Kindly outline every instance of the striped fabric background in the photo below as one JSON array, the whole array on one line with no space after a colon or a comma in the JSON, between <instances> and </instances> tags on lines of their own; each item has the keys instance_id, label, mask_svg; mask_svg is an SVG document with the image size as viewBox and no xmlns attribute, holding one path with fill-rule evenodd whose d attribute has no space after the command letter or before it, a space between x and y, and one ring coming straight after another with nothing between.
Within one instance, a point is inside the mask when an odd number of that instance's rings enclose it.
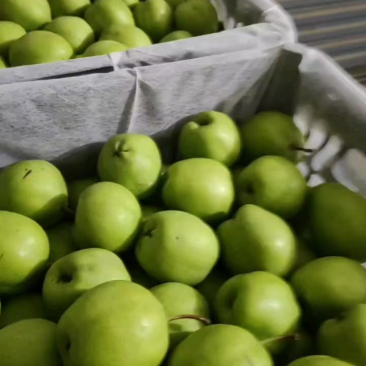
<instances>
[{"instance_id":1,"label":"striped fabric background","mask_svg":"<svg viewBox=\"0 0 366 366\"><path fill-rule=\"evenodd\" d=\"M362 83L366 86L366 0L278 0L281 5L291 14L298 28L299 34L300 42L304 43L322 50L330 55Z\"/></svg>"}]
</instances>

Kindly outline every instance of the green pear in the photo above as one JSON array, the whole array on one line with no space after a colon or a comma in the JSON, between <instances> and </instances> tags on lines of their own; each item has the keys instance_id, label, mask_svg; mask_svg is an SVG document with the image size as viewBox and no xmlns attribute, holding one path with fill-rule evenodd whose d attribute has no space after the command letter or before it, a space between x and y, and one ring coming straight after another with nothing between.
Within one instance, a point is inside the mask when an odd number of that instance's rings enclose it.
<instances>
[{"instance_id":1,"label":"green pear","mask_svg":"<svg viewBox=\"0 0 366 366\"><path fill-rule=\"evenodd\" d=\"M19 66L50 63L67 60L73 56L73 51L72 47L64 38L57 34L43 30L41 31L36 31L30 32L18 40L12 43L9 50L9 57L10 65L14 67Z\"/></svg>"},{"instance_id":2,"label":"green pear","mask_svg":"<svg viewBox=\"0 0 366 366\"><path fill-rule=\"evenodd\" d=\"M176 7L180 4L186 1L187 0L166 0L166 2L170 5L173 10L175 10Z\"/></svg>"},{"instance_id":3,"label":"green pear","mask_svg":"<svg viewBox=\"0 0 366 366\"><path fill-rule=\"evenodd\" d=\"M21 26L13 22L9 21L0 21L0 56L7 58L8 54L9 46L10 48L11 43L17 40L26 34L26 33L25 29Z\"/></svg>"},{"instance_id":4,"label":"green pear","mask_svg":"<svg viewBox=\"0 0 366 366\"><path fill-rule=\"evenodd\" d=\"M139 2L139 0L123 0L126 4L127 5L131 8L135 7Z\"/></svg>"},{"instance_id":5,"label":"green pear","mask_svg":"<svg viewBox=\"0 0 366 366\"><path fill-rule=\"evenodd\" d=\"M78 204L79 198L81 194L85 189L94 184L99 182L100 181L96 178L87 178L83 179L80 179L69 182L67 186L68 188L69 204L69 208L74 212L76 211Z\"/></svg>"},{"instance_id":6,"label":"green pear","mask_svg":"<svg viewBox=\"0 0 366 366\"><path fill-rule=\"evenodd\" d=\"M5 20L11 21L18 24L23 27L27 31L32 31L40 28L47 23L51 21L51 10L49 4L47 0L1 0L0 9L0 19Z\"/></svg>"},{"instance_id":7,"label":"green pear","mask_svg":"<svg viewBox=\"0 0 366 366\"><path fill-rule=\"evenodd\" d=\"M107 250L98 248L91 248L78 251L70 254L58 260L51 266L46 275L43 286L43 296L46 307L52 319L58 320L65 311L83 294L87 291L103 283L116 280L123 280L130 281L131 279L122 260L115 254Z\"/></svg>"},{"instance_id":8,"label":"green pear","mask_svg":"<svg viewBox=\"0 0 366 366\"><path fill-rule=\"evenodd\" d=\"M248 273L255 271L266 271L279 276L284 276L289 273L294 265L297 255L297 242L293 232L287 223L280 217L258 206L249 204L241 207L237 212L234 218L221 224L218 229L218 235L221 243L223 264L234 274Z\"/></svg>"},{"instance_id":9,"label":"green pear","mask_svg":"<svg viewBox=\"0 0 366 366\"><path fill-rule=\"evenodd\" d=\"M59 225L54 226L46 231L48 238L50 246L50 253L48 263L52 264L61 258L75 251L76 249L74 243L72 232L73 228L73 223L66 221L58 224Z\"/></svg>"},{"instance_id":10,"label":"green pear","mask_svg":"<svg viewBox=\"0 0 366 366\"><path fill-rule=\"evenodd\" d=\"M134 48L145 47L153 44L148 35L141 29L134 26L124 26L122 27L118 24L112 24L104 29L101 35L100 40L112 40L124 44L130 48Z\"/></svg>"},{"instance_id":11,"label":"green pear","mask_svg":"<svg viewBox=\"0 0 366 366\"><path fill-rule=\"evenodd\" d=\"M219 255L219 243L213 230L208 225L198 218L190 214L179 211L163 211L152 215L144 222L142 233L136 248L136 254L138 261L144 270L150 275L161 282L180 282L192 286L196 285L204 280L217 262Z\"/></svg>"},{"instance_id":12,"label":"green pear","mask_svg":"<svg viewBox=\"0 0 366 366\"><path fill-rule=\"evenodd\" d=\"M326 321L320 328L318 336L318 345L319 351L323 354L338 358L355 366L364 366L366 363L366 350L365 346L366 334L366 304L361 304L344 313L337 318Z\"/></svg>"},{"instance_id":13,"label":"green pear","mask_svg":"<svg viewBox=\"0 0 366 366\"><path fill-rule=\"evenodd\" d=\"M234 200L234 191L233 180L230 171L221 163L210 159L200 158L195 158L177 162L169 167L163 188L162 193L164 204L169 208L188 212L206 221L213 222L218 222L226 218L230 213Z\"/></svg>"},{"instance_id":14,"label":"green pear","mask_svg":"<svg viewBox=\"0 0 366 366\"><path fill-rule=\"evenodd\" d=\"M0 328L3 328L11 324L27 319L46 319L46 313L42 297L40 294L34 293L26 293L28 294L19 295L11 298L4 302L0 318Z\"/></svg>"},{"instance_id":15,"label":"green pear","mask_svg":"<svg viewBox=\"0 0 366 366\"><path fill-rule=\"evenodd\" d=\"M178 5L175 10L174 17L175 22L177 30L184 30L190 32L192 35L197 36L218 32L219 26L219 22L217 13L215 8L210 1L204 0L188 0Z\"/></svg>"},{"instance_id":16,"label":"green pear","mask_svg":"<svg viewBox=\"0 0 366 366\"><path fill-rule=\"evenodd\" d=\"M160 41L160 43L169 42L183 39L192 38L193 36L192 34L186 31L174 31L163 37Z\"/></svg>"},{"instance_id":17,"label":"green pear","mask_svg":"<svg viewBox=\"0 0 366 366\"><path fill-rule=\"evenodd\" d=\"M183 127L180 133L179 140L179 151L180 155L183 159L198 158L206 158L216 160L228 166L233 165L239 157L241 149L241 140L238 128L233 120L227 115L223 113L212 111L207 112L203 112L195 116L187 123Z\"/></svg>"},{"instance_id":18,"label":"green pear","mask_svg":"<svg viewBox=\"0 0 366 366\"><path fill-rule=\"evenodd\" d=\"M8 67L7 66L3 58L0 56L0 69L4 69Z\"/></svg>"},{"instance_id":19,"label":"green pear","mask_svg":"<svg viewBox=\"0 0 366 366\"><path fill-rule=\"evenodd\" d=\"M366 232L363 225L366 221L366 200L360 195L337 183L325 183L310 190L309 198L307 204L306 214L311 236L315 244L324 255L336 255L348 257L361 262L366 262Z\"/></svg>"},{"instance_id":20,"label":"green pear","mask_svg":"<svg viewBox=\"0 0 366 366\"><path fill-rule=\"evenodd\" d=\"M164 0L147 0L136 5L134 9L134 14L137 26L147 33L154 42L158 42L165 36L170 33L173 29L173 13L171 8L169 4Z\"/></svg>"},{"instance_id":21,"label":"green pear","mask_svg":"<svg viewBox=\"0 0 366 366\"><path fill-rule=\"evenodd\" d=\"M105 40L103 41L99 41L95 43L94 43L87 48L83 55L83 57L89 57L105 55L116 52L122 52L128 50L127 46L114 41L109 41Z\"/></svg>"},{"instance_id":22,"label":"green pear","mask_svg":"<svg viewBox=\"0 0 366 366\"><path fill-rule=\"evenodd\" d=\"M27 319L12 324L0 330L0 344L1 366L62 366L62 364L56 348L56 343L57 325L51 322L43 319Z\"/></svg>"},{"instance_id":23,"label":"green pear","mask_svg":"<svg viewBox=\"0 0 366 366\"><path fill-rule=\"evenodd\" d=\"M219 324L202 328L185 339L174 351L168 363L168 366L246 366L273 366L273 362L270 356L266 350L256 338L248 331L239 327L230 325Z\"/></svg>"},{"instance_id":24,"label":"green pear","mask_svg":"<svg viewBox=\"0 0 366 366\"><path fill-rule=\"evenodd\" d=\"M73 49L74 53L78 54L84 52L87 47L91 45L94 41L94 33L92 29L87 22L83 19L73 16L63 16L53 20L51 23L50 23L45 26L44 30L57 34L61 36L67 41L69 42Z\"/></svg>"},{"instance_id":25,"label":"green pear","mask_svg":"<svg viewBox=\"0 0 366 366\"><path fill-rule=\"evenodd\" d=\"M208 304L206 300L198 291L191 287L181 283L173 282L168 282L154 287L150 290L163 306L169 323L170 341L170 348L173 349L187 337L192 333L200 329L206 325L203 322L197 319L191 319L187 318L172 320L183 315L190 315L208 319L210 317L210 313Z\"/></svg>"},{"instance_id":26,"label":"green pear","mask_svg":"<svg viewBox=\"0 0 366 366\"><path fill-rule=\"evenodd\" d=\"M24 216L18 214L5 211L0 211L0 261L1 265L0 278L0 294L9 294L21 292L27 289L45 268L49 255L50 248L47 236L43 229L34 221Z\"/></svg>"},{"instance_id":27,"label":"green pear","mask_svg":"<svg viewBox=\"0 0 366 366\"><path fill-rule=\"evenodd\" d=\"M108 181L120 184L128 189L138 198L144 198L151 194L156 187L160 177L162 166L161 154L157 145L150 137L140 134L127 134L116 135L105 143L100 153L98 163L98 174L102 181Z\"/></svg>"},{"instance_id":28,"label":"green pear","mask_svg":"<svg viewBox=\"0 0 366 366\"><path fill-rule=\"evenodd\" d=\"M254 204L262 207L276 214L285 218L290 218L299 212L303 205L308 191L307 184L305 180L296 166L284 158L276 156L265 156L258 159L253 162L241 172L238 178L238 199L241 204Z\"/></svg>"},{"instance_id":29,"label":"green pear","mask_svg":"<svg viewBox=\"0 0 366 366\"><path fill-rule=\"evenodd\" d=\"M102 182L93 185L88 188L81 194L76 214L73 234L76 245L80 248L98 247L115 252L122 252L128 249L131 245L139 229L141 217L141 209L137 200L129 190L118 184L110 182Z\"/></svg>"},{"instance_id":30,"label":"green pear","mask_svg":"<svg viewBox=\"0 0 366 366\"><path fill-rule=\"evenodd\" d=\"M105 27L111 24L118 24L122 26L136 25L131 11L124 1L120 0L98 0L87 9L85 15L85 19L90 25L93 29L96 34L100 34Z\"/></svg>"},{"instance_id":31,"label":"green pear","mask_svg":"<svg viewBox=\"0 0 366 366\"><path fill-rule=\"evenodd\" d=\"M241 133L243 144L243 156L250 161L267 155L283 157L293 162L299 162L303 155L302 149L304 148L304 138L301 132L295 124L291 116L279 112L270 111L266 112L262 112L256 115L250 120L243 124L241 128Z\"/></svg>"},{"instance_id":32,"label":"green pear","mask_svg":"<svg viewBox=\"0 0 366 366\"><path fill-rule=\"evenodd\" d=\"M217 295L215 302L216 312L221 323L237 325L242 327L253 333L257 338L264 341L275 338L292 334L298 327L301 315L301 309L297 301L294 293L289 284L279 277L267 272L258 272L260 271L242 275L238 275L230 279L222 286ZM268 347L272 353L278 353L280 344L278 342L271 342Z\"/></svg>"},{"instance_id":33,"label":"green pear","mask_svg":"<svg viewBox=\"0 0 366 366\"><path fill-rule=\"evenodd\" d=\"M90 0L48 0L50 5L53 18L56 18L69 15L76 16L83 16L85 11L91 3Z\"/></svg>"},{"instance_id":34,"label":"green pear","mask_svg":"<svg viewBox=\"0 0 366 366\"><path fill-rule=\"evenodd\" d=\"M205 279L200 283L195 288L203 295L210 306L214 304L214 301L219 290L222 286L229 278L228 274L224 272L221 268L215 267Z\"/></svg>"},{"instance_id":35,"label":"green pear","mask_svg":"<svg viewBox=\"0 0 366 366\"><path fill-rule=\"evenodd\" d=\"M353 260L341 257L327 257L314 260L296 271L291 279L292 285L299 299L305 306L307 311L316 319L328 319L334 317L360 303L366 302L366 270L360 264Z\"/></svg>"},{"instance_id":36,"label":"green pear","mask_svg":"<svg viewBox=\"0 0 366 366\"><path fill-rule=\"evenodd\" d=\"M53 224L59 221L64 215L68 197L67 188L66 184L59 170L53 165L45 161L39 160L31 160L27 161L21 161L5 168L0 174L0 190L2 193L0 197L0 210L15 212L28 217L36 221L45 226Z\"/></svg>"},{"instance_id":37,"label":"green pear","mask_svg":"<svg viewBox=\"0 0 366 366\"><path fill-rule=\"evenodd\" d=\"M162 211L163 211L163 209L159 207L155 206L147 205L143 205L142 207L141 205L142 213L142 220L145 221L151 216L156 213Z\"/></svg>"},{"instance_id":38,"label":"green pear","mask_svg":"<svg viewBox=\"0 0 366 366\"><path fill-rule=\"evenodd\" d=\"M98 286L82 295L63 315L58 324L58 348L65 366L114 366L118 365L129 366L158 366L163 360L168 349L169 337L167 320L163 307L150 291L136 284L126 281L111 281Z\"/></svg>"},{"instance_id":39,"label":"green pear","mask_svg":"<svg viewBox=\"0 0 366 366\"><path fill-rule=\"evenodd\" d=\"M298 359L291 363L289 366L355 366L350 364L334 358L326 356L321 355L319 356L310 356Z\"/></svg>"}]
</instances>

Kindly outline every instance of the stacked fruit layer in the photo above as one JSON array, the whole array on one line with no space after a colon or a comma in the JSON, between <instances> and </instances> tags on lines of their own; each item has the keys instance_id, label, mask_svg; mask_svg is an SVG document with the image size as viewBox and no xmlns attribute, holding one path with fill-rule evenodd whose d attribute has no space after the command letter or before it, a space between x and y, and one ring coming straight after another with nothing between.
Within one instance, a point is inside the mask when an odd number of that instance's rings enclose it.
<instances>
[{"instance_id":1,"label":"stacked fruit layer","mask_svg":"<svg viewBox=\"0 0 366 366\"><path fill-rule=\"evenodd\" d=\"M123 134L115 136L105 143L100 153L94 177L67 182L55 166L43 160L21 161L4 169L0 174L0 292L3 307L0 317L0 366L282 366L366 366L366 269L360 264L366 261L366 200L338 183L326 183L313 188L308 187L296 164L313 151L304 147L306 140L289 116L276 112L261 112L239 128L229 116L218 112L204 112L194 117L180 129L172 165L164 165L158 145L147 135Z\"/></svg>"},{"instance_id":2,"label":"stacked fruit layer","mask_svg":"<svg viewBox=\"0 0 366 366\"><path fill-rule=\"evenodd\" d=\"M142 2L138 0L98 0L91 4L90 0L0 0L0 67L40 64L66 60L74 58L95 56L124 51L133 48L145 47L155 43L168 42L218 32L219 28L218 16L214 7L208 0L149 0Z\"/></svg>"}]
</instances>

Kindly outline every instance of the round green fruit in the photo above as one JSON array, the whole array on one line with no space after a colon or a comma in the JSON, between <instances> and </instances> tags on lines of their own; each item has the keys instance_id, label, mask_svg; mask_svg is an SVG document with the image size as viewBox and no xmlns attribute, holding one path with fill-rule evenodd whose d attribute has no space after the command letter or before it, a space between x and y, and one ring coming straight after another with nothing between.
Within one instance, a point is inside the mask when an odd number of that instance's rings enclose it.
<instances>
[{"instance_id":1,"label":"round green fruit","mask_svg":"<svg viewBox=\"0 0 366 366\"><path fill-rule=\"evenodd\" d=\"M193 36L192 34L186 31L175 31L170 33L161 39L160 42L161 43L169 42L183 39L192 38Z\"/></svg>"},{"instance_id":2,"label":"round green fruit","mask_svg":"<svg viewBox=\"0 0 366 366\"><path fill-rule=\"evenodd\" d=\"M192 35L196 36L214 33L218 31L219 23L218 16L215 8L210 1L204 0L187 0L176 7L174 15L176 27L179 30L184 30L190 32Z\"/></svg>"},{"instance_id":3,"label":"round green fruit","mask_svg":"<svg viewBox=\"0 0 366 366\"><path fill-rule=\"evenodd\" d=\"M9 166L0 173L0 189L2 193L0 197L0 210L15 212L28 217L38 222L43 226L47 226L57 223L64 215L68 197L67 186L59 170L53 165L45 161L39 160L30 160L28 161L22 161Z\"/></svg>"},{"instance_id":4,"label":"round green fruit","mask_svg":"<svg viewBox=\"0 0 366 366\"><path fill-rule=\"evenodd\" d=\"M40 64L48 63L66 60L70 59L73 55L73 51L72 46L62 37L49 31L32 31L10 45L9 54L10 65L14 67L17 66Z\"/></svg>"},{"instance_id":5,"label":"round green fruit","mask_svg":"<svg viewBox=\"0 0 366 366\"><path fill-rule=\"evenodd\" d=\"M73 234L76 245L80 248L88 248L93 247L106 249L115 252L122 252L127 250L131 245L139 229L141 218L141 209L139 203L133 194L126 188L118 184L110 182L101 182L93 185L88 188L81 194L76 214Z\"/></svg>"},{"instance_id":6,"label":"round green fruit","mask_svg":"<svg viewBox=\"0 0 366 366\"><path fill-rule=\"evenodd\" d=\"M87 48L83 55L83 57L91 57L96 56L107 55L111 53L120 52L126 51L128 48L127 46L114 41L102 40L104 41L99 41L95 43L94 43Z\"/></svg>"},{"instance_id":7,"label":"round green fruit","mask_svg":"<svg viewBox=\"0 0 366 366\"><path fill-rule=\"evenodd\" d=\"M26 32L24 28L17 24L13 22L7 21L0 21L0 56L7 58L8 54L8 51L11 44L12 43L20 38L26 34Z\"/></svg>"},{"instance_id":8,"label":"round green fruit","mask_svg":"<svg viewBox=\"0 0 366 366\"><path fill-rule=\"evenodd\" d=\"M198 218L190 214L179 211L163 211L152 215L144 222L142 233L136 247L136 255L139 263L147 273L161 282L178 282L193 286L203 281L211 271L218 259L219 255L219 242L214 232L208 225Z\"/></svg>"},{"instance_id":9,"label":"round green fruit","mask_svg":"<svg viewBox=\"0 0 366 366\"><path fill-rule=\"evenodd\" d=\"M82 295L63 315L58 324L58 337L57 341L59 350L65 365L90 366L114 366L118 365L131 366L156 366L161 364L167 352L169 340L168 325L163 307L150 291L137 284L126 281L111 281L98 286Z\"/></svg>"},{"instance_id":10,"label":"round green fruit","mask_svg":"<svg viewBox=\"0 0 366 366\"><path fill-rule=\"evenodd\" d=\"M195 158L177 162L169 167L165 179L162 194L165 205L170 209L185 211L194 215L208 222L219 222L227 217L231 210L234 199L234 191L233 180L230 172L226 166L214 160L202 158Z\"/></svg>"},{"instance_id":11,"label":"round green fruit","mask_svg":"<svg viewBox=\"0 0 366 366\"><path fill-rule=\"evenodd\" d=\"M85 11L91 3L90 0L48 0L52 11L53 18L56 18L68 15L79 16L83 16Z\"/></svg>"},{"instance_id":12,"label":"round green fruit","mask_svg":"<svg viewBox=\"0 0 366 366\"><path fill-rule=\"evenodd\" d=\"M78 54L84 52L86 48L94 42L94 33L92 29L86 21L80 18L72 16L63 16L53 20L53 21L45 26L44 29L45 30L59 35L69 42L73 49L75 54Z\"/></svg>"},{"instance_id":13,"label":"round green fruit","mask_svg":"<svg viewBox=\"0 0 366 366\"><path fill-rule=\"evenodd\" d=\"M21 292L28 288L45 268L49 255L49 244L47 236L43 229L34 221L24 216L18 214L5 211L0 211L0 253L1 260L0 283L0 294L9 294Z\"/></svg>"},{"instance_id":14,"label":"round green fruit","mask_svg":"<svg viewBox=\"0 0 366 366\"><path fill-rule=\"evenodd\" d=\"M130 48L134 48L145 47L153 44L148 35L141 29L134 26L125 26L121 27L121 26L117 24L113 24L104 29L101 35L100 40L110 40L118 42L124 44Z\"/></svg>"},{"instance_id":15,"label":"round green fruit","mask_svg":"<svg viewBox=\"0 0 366 366\"><path fill-rule=\"evenodd\" d=\"M51 10L49 4L47 0L1 0L0 7L0 19L5 20L11 21L18 24L23 27L27 32L32 31L40 28L47 23L51 21Z\"/></svg>"}]
</instances>

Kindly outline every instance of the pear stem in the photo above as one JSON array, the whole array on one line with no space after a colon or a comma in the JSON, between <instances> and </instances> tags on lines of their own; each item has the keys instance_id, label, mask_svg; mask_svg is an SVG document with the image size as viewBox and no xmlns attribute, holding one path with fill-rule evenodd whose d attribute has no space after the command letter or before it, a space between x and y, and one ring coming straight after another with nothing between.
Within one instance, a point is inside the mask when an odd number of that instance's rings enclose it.
<instances>
[{"instance_id":1,"label":"pear stem","mask_svg":"<svg viewBox=\"0 0 366 366\"><path fill-rule=\"evenodd\" d=\"M296 146L290 146L290 149L296 151L298 151L306 153L310 153L310 154L314 152L315 151L314 149L310 149Z\"/></svg>"},{"instance_id":2,"label":"pear stem","mask_svg":"<svg viewBox=\"0 0 366 366\"><path fill-rule=\"evenodd\" d=\"M301 337L300 336L299 334L290 334L292 335L287 335L278 337L270 338L266 340L262 341L261 342L262 345L266 345L273 342L280 341L292 340L293 341L299 341Z\"/></svg>"},{"instance_id":3,"label":"pear stem","mask_svg":"<svg viewBox=\"0 0 366 366\"><path fill-rule=\"evenodd\" d=\"M206 325L211 325L212 323L212 321L211 320L200 316L194 315L181 315L174 317L170 319L169 318L169 322L176 320L187 319L192 319L200 321Z\"/></svg>"}]
</instances>

